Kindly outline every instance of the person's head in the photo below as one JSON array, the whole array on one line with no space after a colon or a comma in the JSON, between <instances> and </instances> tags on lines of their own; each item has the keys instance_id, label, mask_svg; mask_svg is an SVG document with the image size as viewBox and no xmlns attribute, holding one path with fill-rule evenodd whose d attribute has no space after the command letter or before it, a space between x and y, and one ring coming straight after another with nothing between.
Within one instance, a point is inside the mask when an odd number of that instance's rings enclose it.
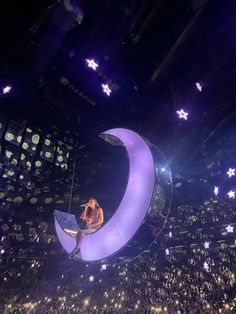
<instances>
[{"instance_id":1,"label":"person's head","mask_svg":"<svg viewBox=\"0 0 236 314\"><path fill-rule=\"evenodd\" d=\"M97 208L99 208L100 207L96 199L94 198L90 198L88 201L89 206L94 209Z\"/></svg>"}]
</instances>

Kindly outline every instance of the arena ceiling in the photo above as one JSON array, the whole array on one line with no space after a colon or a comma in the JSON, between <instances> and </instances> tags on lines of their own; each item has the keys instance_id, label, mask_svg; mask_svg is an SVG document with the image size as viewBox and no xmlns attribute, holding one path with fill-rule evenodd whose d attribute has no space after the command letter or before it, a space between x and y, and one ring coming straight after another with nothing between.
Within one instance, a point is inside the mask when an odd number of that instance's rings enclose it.
<instances>
[{"instance_id":1,"label":"arena ceiling","mask_svg":"<svg viewBox=\"0 0 236 314\"><path fill-rule=\"evenodd\" d=\"M119 164L111 150L97 138L98 133L113 127L127 127L139 132L163 150L170 162L176 182L188 189L189 183L192 189L219 172L219 150L216 141L226 141L224 130L228 122L234 120L235 92L235 48L232 31L235 27L233 18L228 18L235 7L235 2L229 1L222 7L222 1L191 1L185 0L134 1L113 2L107 1L74 1L72 10L68 12L68 1L48 1L33 3L24 0L13 8L11 3L7 3L5 9L1 11L1 53L1 81L13 85L13 92L7 97L2 98L2 113L18 121L30 120L33 125L43 128L59 128L62 133L67 131L78 139L81 176L77 176L78 186L85 182L85 191L88 187L100 164L102 174L112 169L103 171L105 166ZM175 112L183 107L190 113L188 122L178 120ZM86 58L94 58L99 65L99 71L93 71L87 67ZM102 92L101 84L109 83L113 91L109 97ZM213 155L217 166L212 174L205 171L209 165ZM62 193L69 193L71 177L66 177L68 188ZM201 94L196 87L196 82L200 82L203 87ZM99 161L97 151L103 151ZM117 198L123 192L120 188ZM186 196L185 188L181 196ZM233 161L233 150L230 155ZM60 195L59 188L56 195Z\"/></svg>"}]
</instances>

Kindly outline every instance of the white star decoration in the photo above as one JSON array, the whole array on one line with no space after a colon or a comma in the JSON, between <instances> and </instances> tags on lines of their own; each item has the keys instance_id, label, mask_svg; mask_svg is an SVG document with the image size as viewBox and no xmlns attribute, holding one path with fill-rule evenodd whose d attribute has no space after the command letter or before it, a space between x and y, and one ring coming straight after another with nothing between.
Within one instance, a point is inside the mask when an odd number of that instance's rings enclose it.
<instances>
[{"instance_id":1,"label":"white star decoration","mask_svg":"<svg viewBox=\"0 0 236 314\"><path fill-rule=\"evenodd\" d=\"M227 173L230 179L231 176L235 176L235 169L233 168L229 168L228 172Z\"/></svg>"},{"instance_id":2,"label":"white star decoration","mask_svg":"<svg viewBox=\"0 0 236 314\"><path fill-rule=\"evenodd\" d=\"M204 246L206 249L209 248L209 242L205 242L204 245Z\"/></svg>"},{"instance_id":3,"label":"white star decoration","mask_svg":"<svg viewBox=\"0 0 236 314\"><path fill-rule=\"evenodd\" d=\"M89 60L91 59L86 59L86 60L88 67L92 68L95 72L96 70L98 66L98 65L93 59Z\"/></svg>"},{"instance_id":4,"label":"white star decoration","mask_svg":"<svg viewBox=\"0 0 236 314\"><path fill-rule=\"evenodd\" d=\"M101 270L106 270L107 266L106 264L103 264Z\"/></svg>"},{"instance_id":5,"label":"white star decoration","mask_svg":"<svg viewBox=\"0 0 236 314\"><path fill-rule=\"evenodd\" d=\"M219 192L219 188L220 187L216 186L214 188L214 194L217 196Z\"/></svg>"},{"instance_id":6,"label":"white star decoration","mask_svg":"<svg viewBox=\"0 0 236 314\"><path fill-rule=\"evenodd\" d=\"M228 194L229 198L233 198L234 200L235 196L235 192L230 190L227 194Z\"/></svg>"},{"instance_id":7,"label":"white star decoration","mask_svg":"<svg viewBox=\"0 0 236 314\"><path fill-rule=\"evenodd\" d=\"M234 228L233 226L228 225L226 228L226 229L228 233L232 233Z\"/></svg>"},{"instance_id":8,"label":"white star decoration","mask_svg":"<svg viewBox=\"0 0 236 314\"><path fill-rule=\"evenodd\" d=\"M204 262L204 266L203 266L206 271L210 270L209 269L209 266L207 262Z\"/></svg>"},{"instance_id":9,"label":"white star decoration","mask_svg":"<svg viewBox=\"0 0 236 314\"><path fill-rule=\"evenodd\" d=\"M11 89L11 86L5 86L7 87L3 88L3 94L9 93Z\"/></svg>"},{"instance_id":10,"label":"white star decoration","mask_svg":"<svg viewBox=\"0 0 236 314\"><path fill-rule=\"evenodd\" d=\"M198 82L195 83L195 84L197 88L200 92L202 91L202 87L200 83Z\"/></svg>"},{"instance_id":11,"label":"white star decoration","mask_svg":"<svg viewBox=\"0 0 236 314\"><path fill-rule=\"evenodd\" d=\"M175 112L178 114L180 120L181 119L187 120L188 118L188 113L186 112L182 109L178 111Z\"/></svg>"},{"instance_id":12,"label":"white star decoration","mask_svg":"<svg viewBox=\"0 0 236 314\"><path fill-rule=\"evenodd\" d=\"M103 92L108 96L110 96L111 92L111 90L108 85L109 84L102 84Z\"/></svg>"},{"instance_id":13,"label":"white star decoration","mask_svg":"<svg viewBox=\"0 0 236 314\"><path fill-rule=\"evenodd\" d=\"M89 278L89 281L93 281L94 279L93 275L92 277L91 275Z\"/></svg>"}]
</instances>

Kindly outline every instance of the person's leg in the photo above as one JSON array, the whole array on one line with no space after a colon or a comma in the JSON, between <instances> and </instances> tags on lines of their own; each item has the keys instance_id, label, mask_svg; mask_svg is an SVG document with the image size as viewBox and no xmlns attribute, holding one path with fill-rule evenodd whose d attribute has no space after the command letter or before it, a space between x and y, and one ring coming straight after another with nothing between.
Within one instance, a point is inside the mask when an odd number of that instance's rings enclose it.
<instances>
[{"instance_id":1,"label":"person's leg","mask_svg":"<svg viewBox=\"0 0 236 314\"><path fill-rule=\"evenodd\" d=\"M82 240L83 235L83 231L81 230L79 231L78 232L76 236L76 244L74 250L70 253L70 257L72 257L79 251L81 242Z\"/></svg>"}]
</instances>

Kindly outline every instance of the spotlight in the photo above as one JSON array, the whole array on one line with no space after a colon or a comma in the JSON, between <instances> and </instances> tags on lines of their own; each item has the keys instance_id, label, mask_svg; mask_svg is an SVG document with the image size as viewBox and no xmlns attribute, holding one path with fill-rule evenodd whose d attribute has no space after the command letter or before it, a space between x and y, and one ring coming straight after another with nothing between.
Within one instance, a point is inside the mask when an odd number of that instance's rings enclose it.
<instances>
[{"instance_id":1,"label":"spotlight","mask_svg":"<svg viewBox=\"0 0 236 314\"><path fill-rule=\"evenodd\" d=\"M35 154L40 140L40 135L32 131L31 127L27 127L26 129L24 141L22 145L22 148L30 153L31 153Z\"/></svg>"},{"instance_id":2,"label":"spotlight","mask_svg":"<svg viewBox=\"0 0 236 314\"><path fill-rule=\"evenodd\" d=\"M47 134L46 138L43 143L42 149L40 153L41 158L49 162L52 162L54 158L55 146L54 140L53 142L51 139L51 135L49 134Z\"/></svg>"}]
</instances>

